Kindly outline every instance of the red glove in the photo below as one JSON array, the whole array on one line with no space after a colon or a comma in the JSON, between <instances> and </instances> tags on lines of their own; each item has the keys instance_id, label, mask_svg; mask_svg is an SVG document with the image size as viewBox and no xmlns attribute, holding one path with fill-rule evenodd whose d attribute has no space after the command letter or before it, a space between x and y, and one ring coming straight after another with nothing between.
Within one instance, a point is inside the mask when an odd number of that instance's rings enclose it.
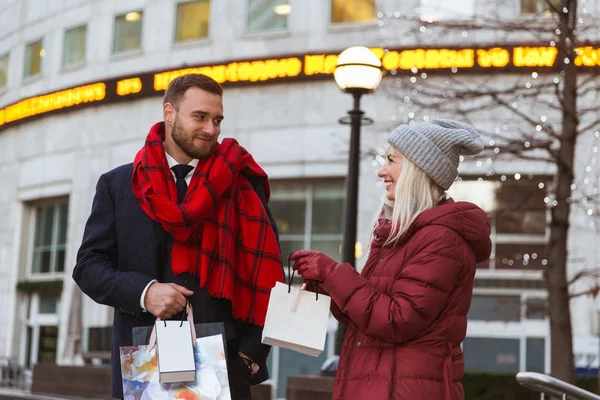
<instances>
[{"instance_id":1,"label":"red glove","mask_svg":"<svg viewBox=\"0 0 600 400\"><path fill-rule=\"evenodd\" d=\"M322 282L328 277L339 264L337 262L321 252L310 250L300 250L290 254L290 260L295 262L292 269L296 270L304 279L319 281Z\"/></svg>"}]
</instances>

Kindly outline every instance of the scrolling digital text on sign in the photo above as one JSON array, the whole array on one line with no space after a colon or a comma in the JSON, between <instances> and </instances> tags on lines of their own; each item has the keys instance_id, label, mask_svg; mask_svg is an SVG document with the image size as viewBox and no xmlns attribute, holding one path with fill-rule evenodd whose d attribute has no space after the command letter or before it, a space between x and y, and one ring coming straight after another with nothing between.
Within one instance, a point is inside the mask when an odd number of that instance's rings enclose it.
<instances>
[{"instance_id":1,"label":"scrolling digital text on sign","mask_svg":"<svg viewBox=\"0 0 600 400\"><path fill-rule=\"evenodd\" d=\"M0 129L36 117L89 105L103 104L162 94L172 80L179 76L190 73L201 73L209 76L226 86L244 84L248 85L272 82L287 82L298 80L322 79L332 74L336 68L338 54L304 54L262 59L236 61L156 72L147 72L136 75L93 82L86 84L24 99L0 109ZM523 69L535 69L541 72L553 70L556 66L558 51L555 47L541 46L515 46L509 47L467 48L452 49L448 48L408 49L385 50L381 48L370 49L380 58L384 70L410 74L417 70L443 73L464 71L471 72L482 72L489 71L513 73ZM577 48L578 55L575 61L576 66L592 68L600 66L600 47L595 46Z\"/></svg>"}]
</instances>

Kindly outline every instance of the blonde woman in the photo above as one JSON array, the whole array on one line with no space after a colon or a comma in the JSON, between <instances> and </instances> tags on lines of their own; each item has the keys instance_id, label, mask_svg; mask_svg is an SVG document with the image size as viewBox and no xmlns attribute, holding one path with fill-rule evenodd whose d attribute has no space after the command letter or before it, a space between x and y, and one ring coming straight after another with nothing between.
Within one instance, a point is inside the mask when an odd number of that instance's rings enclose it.
<instances>
[{"instance_id":1,"label":"blonde woman","mask_svg":"<svg viewBox=\"0 0 600 400\"><path fill-rule=\"evenodd\" d=\"M437 120L425 123L399 126L389 137L385 163L377 175L385 181L386 193L380 217L374 227L368 260L360 274L349 264L340 264L320 252L304 250L293 253L294 267L304 279L322 282L320 288L332 297L332 312L339 321L348 325L335 381L333 399L463 400L464 394L461 382L464 370L463 354L460 345L466 335L467 315L471 302L476 264L489 258L491 250L489 223L485 212L474 204L454 201L444 195L458 175L459 155L475 155L484 148L476 130L468 124L450 120Z\"/></svg>"}]
</instances>

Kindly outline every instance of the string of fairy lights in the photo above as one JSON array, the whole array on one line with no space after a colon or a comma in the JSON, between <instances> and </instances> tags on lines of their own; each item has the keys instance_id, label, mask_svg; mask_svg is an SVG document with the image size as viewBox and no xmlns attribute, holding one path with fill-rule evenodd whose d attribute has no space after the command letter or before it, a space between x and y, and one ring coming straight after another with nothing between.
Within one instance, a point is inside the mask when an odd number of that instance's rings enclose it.
<instances>
[{"instance_id":1,"label":"string of fairy lights","mask_svg":"<svg viewBox=\"0 0 600 400\"><path fill-rule=\"evenodd\" d=\"M553 87L551 90L541 89L542 85L548 82L548 77L541 76L539 72L533 72L528 76L520 75L514 79L522 82L521 91L511 101L510 105L514 111L508 110L502 117L487 139L487 147L494 154L483 158L468 160L474 168L469 171L469 178L479 181L490 180L503 182L512 181L521 181L525 185L536 185L539 190L544 191L543 200L545 208L549 209L558 205L552 190L552 179L556 165L538 169L537 173L525 172L502 173L503 167L498 161L503 154L498 135L522 131L523 126L522 111L530 116L533 109L531 99L527 97L528 91L538 90L541 94L540 115L535 117L539 122L522 143L523 151L537 151L530 138L542 136L551 126L561 132L556 107L560 104ZM575 158L575 178L571 186L572 196L566 200L572 204L572 220L583 221L577 227L600 236L600 171L598 159L600 150L600 131L581 132ZM389 117L390 125L409 124L430 120L436 117L431 110L422 109L412 101L417 96L425 96L422 86L428 78L428 74L412 67L412 76L400 78L394 70L389 72L396 78L387 78L382 84L386 85L386 89L401 94L394 112ZM417 27L414 32L414 42L431 41L436 36L435 22L442 13L423 15L428 0L422 0L422 6L414 9L414 13L410 15L404 14L400 11L381 11L377 13L377 24L382 47L398 46L398 41L406 40L406 35L398 35L399 30L395 28L395 23L404 27L409 23ZM539 255L535 253L530 254L515 254L513 259L504 257L495 261L510 267L521 264L526 266ZM378 170L385 161L385 148L376 148L372 164L373 169ZM587 0L579 0L582 6L577 22L579 27L586 26L586 17L592 17L586 5ZM457 40L464 41L474 36L466 29L457 31ZM550 80L555 85L562 85L564 76L564 71ZM556 28L555 32L556 36L548 41L550 46L555 47L560 30ZM548 260L541 259L539 264L546 265ZM564 63L573 62L568 58L564 58ZM382 182L377 181L377 187L382 188ZM386 137L390 132L383 132L381 136ZM565 7L562 12L570 12ZM452 69L451 73L456 73L457 69Z\"/></svg>"}]
</instances>

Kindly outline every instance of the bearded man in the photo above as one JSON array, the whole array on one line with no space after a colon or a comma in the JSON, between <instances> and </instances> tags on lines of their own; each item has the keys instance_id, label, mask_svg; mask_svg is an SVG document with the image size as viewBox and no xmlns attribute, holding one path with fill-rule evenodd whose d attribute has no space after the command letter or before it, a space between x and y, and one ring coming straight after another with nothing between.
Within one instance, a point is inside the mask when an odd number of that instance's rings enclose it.
<instances>
[{"instance_id":1,"label":"bearded man","mask_svg":"<svg viewBox=\"0 0 600 400\"><path fill-rule=\"evenodd\" d=\"M163 104L163 121L152 126L133 162L116 168L100 177L72 276L84 293L97 302L114 308L112 351L112 392L114 398L123 398L119 346L132 346L132 328L153 325L156 319L179 319L187 301L191 303L196 323L223 322L225 329L231 395L234 400L251 399L250 386L268 380L266 361L270 348L260 342L271 288L283 278L276 223L268 208L269 184L267 175L248 152L233 139L218 140L223 119L223 90L219 83L202 74L189 74L173 79L165 93Z\"/></svg>"}]
</instances>

